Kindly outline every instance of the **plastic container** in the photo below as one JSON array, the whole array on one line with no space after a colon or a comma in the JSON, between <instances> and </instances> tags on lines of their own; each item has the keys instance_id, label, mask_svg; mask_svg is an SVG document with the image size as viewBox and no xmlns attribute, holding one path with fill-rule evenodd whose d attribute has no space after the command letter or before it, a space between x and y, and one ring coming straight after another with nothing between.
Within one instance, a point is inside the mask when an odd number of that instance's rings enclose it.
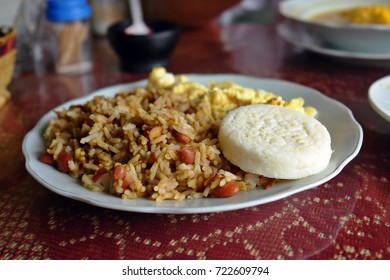
<instances>
[{"instance_id":1,"label":"plastic container","mask_svg":"<svg viewBox=\"0 0 390 280\"><path fill-rule=\"evenodd\" d=\"M81 73L89 71L92 67L91 44L90 19L92 15L92 10L87 0L47 0L46 16L52 41L51 47L54 58L55 69L59 73Z\"/></svg>"}]
</instances>

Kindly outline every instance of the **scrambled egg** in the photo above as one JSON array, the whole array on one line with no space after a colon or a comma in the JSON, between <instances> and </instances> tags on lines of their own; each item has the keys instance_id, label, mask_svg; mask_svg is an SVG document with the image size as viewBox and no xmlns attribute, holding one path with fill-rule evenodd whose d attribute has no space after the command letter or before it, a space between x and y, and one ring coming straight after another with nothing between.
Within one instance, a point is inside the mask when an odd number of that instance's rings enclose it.
<instances>
[{"instance_id":1,"label":"scrambled egg","mask_svg":"<svg viewBox=\"0 0 390 280\"><path fill-rule=\"evenodd\" d=\"M377 5L373 6L364 6L351 9L341 13L341 15L349 20L350 22L358 24L383 24L390 25L390 7L385 5Z\"/></svg>"},{"instance_id":2,"label":"scrambled egg","mask_svg":"<svg viewBox=\"0 0 390 280\"><path fill-rule=\"evenodd\" d=\"M315 117L317 113L316 109L312 107L304 107L304 99L299 97L286 101L282 99L282 97L270 92L263 90L257 90L244 87L232 82L219 82L211 83L207 86L199 83L190 81L187 77L182 75L175 76L171 73L168 73L165 68L158 67L153 69L149 76L149 82L147 88L150 90L169 89L175 94L186 94L190 101L200 101L205 102L210 106L213 115L217 120L221 120L227 112L240 106L255 104L269 104L282 106L303 112L311 116Z\"/></svg>"}]
</instances>

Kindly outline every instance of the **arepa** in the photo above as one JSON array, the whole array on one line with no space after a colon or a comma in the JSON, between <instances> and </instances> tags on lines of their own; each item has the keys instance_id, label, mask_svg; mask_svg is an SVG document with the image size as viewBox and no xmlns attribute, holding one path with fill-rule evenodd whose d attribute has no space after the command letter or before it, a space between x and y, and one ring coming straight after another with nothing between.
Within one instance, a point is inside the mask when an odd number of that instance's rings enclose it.
<instances>
[{"instance_id":1,"label":"arepa","mask_svg":"<svg viewBox=\"0 0 390 280\"><path fill-rule=\"evenodd\" d=\"M273 105L258 104L239 107L229 112L223 119L219 130L218 139L223 155L233 164L245 171L271 178L284 179L300 179L321 172L328 166L332 152L330 135L326 127L314 118L303 113L287 108Z\"/></svg>"}]
</instances>

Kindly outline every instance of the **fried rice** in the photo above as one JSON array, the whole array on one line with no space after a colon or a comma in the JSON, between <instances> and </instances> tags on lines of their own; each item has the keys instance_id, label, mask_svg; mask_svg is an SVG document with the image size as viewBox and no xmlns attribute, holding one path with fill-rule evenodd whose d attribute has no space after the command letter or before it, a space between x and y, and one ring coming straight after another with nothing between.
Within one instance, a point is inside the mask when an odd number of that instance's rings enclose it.
<instances>
[{"instance_id":1,"label":"fried rice","mask_svg":"<svg viewBox=\"0 0 390 280\"><path fill-rule=\"evenodd\" d=\"M57 118L51 120L43 134L47 147L42 157L42 161L49 163L80 181L82 185L92 191L106 192L125 199L147 198L158 201L167 200L179 200L206 197L225 197L256 188L269 188L277 180L244 172L226 160L220 151L217 136L220 122L226 112L239 106L255 103L264 103L290 107L315 116L316 110L310 107L303 107L303 99L284 101L281 97L268 92L248 89L232 83L215 83L204 85L192 82L185 76L175 76L162 68L156 68L150 74L146 87L118 93L113 97L96 96L85 104L75 105L56 112ZM222 93L223 98L230 98L227 102L213 101L216 93Z\"/></svg>"}]
</instances>

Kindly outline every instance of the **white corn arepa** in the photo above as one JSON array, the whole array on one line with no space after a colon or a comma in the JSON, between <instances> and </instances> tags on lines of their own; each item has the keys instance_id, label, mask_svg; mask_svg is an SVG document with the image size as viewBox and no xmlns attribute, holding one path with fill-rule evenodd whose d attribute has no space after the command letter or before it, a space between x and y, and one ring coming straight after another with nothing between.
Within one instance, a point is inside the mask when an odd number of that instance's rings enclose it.
<instances>
[{"instance_id":1,"label":"white corn arepa","mask_svg":"<svg viewBox=\"0 0 390 280\"><path fill-rule=\"evenodd\" d=\"M292 109L274 105L257 104L239 107L227 113L223 119L219 130L218 139L222 153L229 161L244 171L265 176L270 178L283 179L298 179L321 172L328 166L332 152L331 147L331 137L326 127L313 117Z\"/></svg>"}]
</instances>

